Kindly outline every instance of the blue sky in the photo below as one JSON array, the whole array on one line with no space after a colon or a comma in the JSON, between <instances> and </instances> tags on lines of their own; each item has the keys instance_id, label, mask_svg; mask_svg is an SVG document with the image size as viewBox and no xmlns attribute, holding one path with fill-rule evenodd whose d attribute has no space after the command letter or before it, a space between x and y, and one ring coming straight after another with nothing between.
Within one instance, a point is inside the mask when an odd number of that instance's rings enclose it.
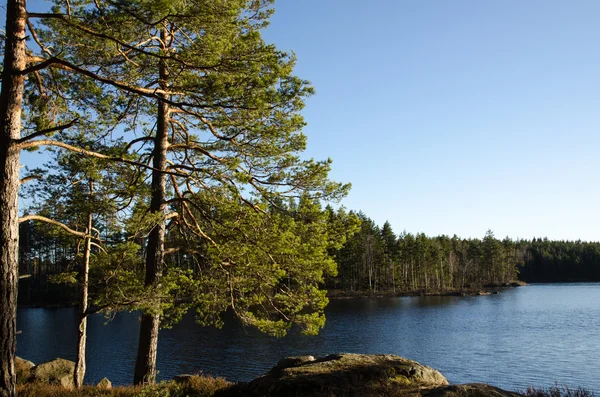
<instances>
[{"instance_id":1,"label":"blue sky","mask_svg":"<svg viewBox=\"0 0 600 397\"><path fill-rule=\"evenodd\" d=\"M334 159L332 179L354 184L350 195L341 203L350 209L361 210L381 225L388 219L396 232L402 231L480 237L490 228L498 237L600 240L600 65L600 1L540 0L375 0L368 2L353 0L277 0L271 25L264 34L266 40L298 55L296 73L314 84L317 94L309 99L304 114L308 123L305 131L309 139L307 157ZM23 163L32 165L41 155L25 153ZM31 1L29 7L39 7L47 3Z\"/></svg>"},{"instance_id":2,"label":"blue sky","mask_svg":"<svg viewBox=\"0 0 600 397\"><path fill-rule=\"evenodd\" d=\"M350 209L361 210L381 225L388 219L396 231L480 237L491 228L497 237L528 238L546 236L552 239L600 240L600 33L600 1L513 0L499 1L460 0L444 1L278 0L274 17L264 37L282 49L296 52L298 59L296 74L313 82L317 94L308 100L304 114L308 123L305 132L309 139L308 156L334 159L332 178L354 184L343 204Z\"/></svg>"}]
</instances>

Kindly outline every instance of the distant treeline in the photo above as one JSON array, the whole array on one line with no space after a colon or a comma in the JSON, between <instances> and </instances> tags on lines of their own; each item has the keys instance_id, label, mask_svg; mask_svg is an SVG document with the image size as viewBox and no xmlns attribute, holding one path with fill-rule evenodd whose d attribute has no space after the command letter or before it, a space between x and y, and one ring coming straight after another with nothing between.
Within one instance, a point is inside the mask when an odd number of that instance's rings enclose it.
<instances>
[{"instance_id":1,"label":"distant treeline","mask_svg":"<svg viewBox=\"0 0 600 397\"><path fill-rule=\"evenodd\" d=\"M576 241L551 241L547 239L513 240L508 237L499 240L489 229L482 239L441 236L429 237L422 233L415 234L403 232L396 236L389 221L380 227L363 213L358 213L361 223L360 230L348 239L343 248L333 253L338 265L338 277L328 279L328 287L347 291L426 292L458 290L489 285L499 285L515 280L532 282L600 281L600 243ZM330 210L330 216L336 215Z\"/></svg>"},{"instance_id":2,"label":"distant treeline","mask_svg":"<svg viewBox=\"0 0 600 397\"><path fill-rule=\"evenodd\" d=\"M425 292L441 292L477 288L487 285L501 285L517 279L527 282L559 282L600 281L600 243L576 241L551 241L547 239L515 240L506 237L501 240L495 237L492 231L488 231L482 239L441 236L431 237L422 233L414 234L403 232L397 235L388 221L380 227L366 215L359 212L360 229L349 238L341 249L330 252L337 264L338 275L326 278L326 288L352 292ZM21 281L19 300L23 303L61 304L75 300L77 287L51 282L57 275L74 269L77 248L72 239L65 238L44 225L25 222L20 226L20 272L28 277ZM328 209L330 218L340 217L339 212Z\"/></svg>"}]
</instances>

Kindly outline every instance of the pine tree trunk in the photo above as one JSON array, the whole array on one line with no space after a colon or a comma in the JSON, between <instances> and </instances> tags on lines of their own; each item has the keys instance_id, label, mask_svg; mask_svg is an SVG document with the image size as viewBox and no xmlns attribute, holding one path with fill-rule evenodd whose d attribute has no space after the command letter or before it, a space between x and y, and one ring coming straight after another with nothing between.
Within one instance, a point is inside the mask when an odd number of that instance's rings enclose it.
<instances>
[{"instance_id":1,"label":"pine tree trunk","mask_svg":"<svg viewBox=\"0 0 600 397\"><path fill-rule=\"evenodd\" d=\"M393 291L394 295L396 293L395 278L395 264L392 264L392 281Z\"/></svg>"},{"instance_id":2,"label":"pine tree trunk","mask_svg":"<svg viewBox=\"0 0 600 397\"><path fill-rule=\"evenodd\" d=\"M152 193L150 208L151 214L159 213L164 215L166 206L166 173L162 172L167 170L167 154L169 130L168 124L169 114L169 105L163 101L158 101L157 130L154 145L153 156ZM160 320L160 314L143 314L141 323L137 357L134 376L134 384L151 384L155 382L157 373L156 368L157 349ZM164 259L164 253L166 222L164 218L151 231L148 238L146 254L145 285L149 286L158 284L161 278ZM166 84L168 73L165 64L161 62L159 68L160 81L163 89L167 89ZM166 37L161 37L163 42L167 42ZM161 36L166 36L164 29Z\"/></svg>"},{"instance_id":3,"label":"pine tree trunk","mask_svg":"<svg viewBox=\"0 0 600 397\"><path fill-rule=\"evenodd\" d=\"M81 281L80 311L78 333L78 347L74 375L74 383L76 388L80 388L83 384L86 368L86 350L87 328L88 289L89 283L89 267L91 251L91 235L93 224L93 217L91 213L88 216L88 221L86 233L84 257L81 273ZM90 184L90 191L93 189Z\"/></svg>"},{"instance_id":4,"label":"pine tree trunk","mask_svg":"<svg viewBox=\"0 0 600 397\"><path fill-rule=\"evenodd\" d=\"M440 276L440 291L443 292L444 290L444 283L443 264L443 260L441 256L440 259L440 264L439 268Z\"/></svg>"},{"instance_id":5,"label":"pine tree trunk","mask_svg":"<svg viewBox=\"0 0 600 397\"><path fill-rule=\"evenodd\" d=\"M20 150L13 140L20 139L22 104L24 85L24 76L18 73L26 67L25 38L26 14L26 0L8 0L6 7L6 33L0 102L0 396L15 396L16 376L15 372L16 332L16 316L18 281L18 191L20 182L19 167Z\"/></svg>"}]
</instances>

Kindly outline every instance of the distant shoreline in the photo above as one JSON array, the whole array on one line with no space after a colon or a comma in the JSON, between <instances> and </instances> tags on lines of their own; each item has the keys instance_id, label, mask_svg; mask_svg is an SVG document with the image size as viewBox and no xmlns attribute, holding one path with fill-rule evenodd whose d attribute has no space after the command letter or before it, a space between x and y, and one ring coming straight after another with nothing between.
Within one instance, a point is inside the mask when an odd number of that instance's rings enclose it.
<instances>
[{"instance_id":1,"label":"distant shoreline","mask_svg":"<svg viewBox=\"0 0 600 397\"><path fill-rule=\"evenodd\" d=\"M480 296L497 294L506 289L529 285L521 281L512 281L512 282L501 284L485 284L481 286L473 286L462 289L447 289L442 291L436 290L410 290L412 291L400 290L395 291L389 290L385 290L373 292L367 291L351 291L336 289L331 289L327 290L327 297L334 300L341 299L371 299L410 296ZM77 307L76 302L53 302L49 303L39 302L25 302L18 304L18 308L45 308L49 309Z\"/></svg>"},{"instance_id":2,"label":"distant shoreline","mask_svg":"<svg viewBox=\"0 0 600 397\"><path fill-rule=\"evenodd\" d=\"M485 295L498 294L504 289L519 287L529 285L521 281L512 281L512 282L501 284L488 284L478 287L471 287L462 289L432 290L392 291L391 290L371 292L372 291L351 291L336 289L328 289L327 297L331 299L371 299L397 297L410 296L481 296Z\"/></svg>"}]
</instances>

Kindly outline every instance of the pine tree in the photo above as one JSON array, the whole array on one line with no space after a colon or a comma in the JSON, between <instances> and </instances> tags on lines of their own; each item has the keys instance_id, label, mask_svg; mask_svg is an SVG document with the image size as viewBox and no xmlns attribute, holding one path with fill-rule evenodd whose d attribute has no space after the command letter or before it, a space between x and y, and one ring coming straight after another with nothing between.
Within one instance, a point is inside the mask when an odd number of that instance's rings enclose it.
<instances>
[{"instance_id":1,"label":"pine tree","mask_svg":"<svg viewBox=\"0 0 600 397\"><path fill-rule=\"evenodd\" d=\"M397 249L397 238L393 231L390 223L386 221L381 229L381 234L383 254L383 263L385 267L386 279L389 288L390 283L395 294L396 289L396 266L398 254Z\"/></svg>"},{"instance_id":2,"label":"pine tree","mask_svg":"<svg viewBox=\"0 0 600 397\"><path fill-rule=\"evenodd\" d=\"M78 283L79 291L79 311L78 338L74 382L76 387L82 387L86 368L86 359L87 319L89 315L89 273L93 246L106 252L106 248L100 246L102 239L100 235L102 226L101 219L110 217L120 210L130 197L118 197L125 190L123 184L127 169L116 163L108 163L77 153L52 150L56 162L47 164L44 169L37 169L33 172L37 173L35 183L27 186L27 196L37 198L27 209L28 214L20 218L19 222L37 221L46 223L54 227L68 239L80 239L73 262L78 264L74 271L69 270L55 277L62 282ZM99 153L110 151L92 138L88 127L87 133L77 132L70 134L69 142L73 145L87 147ZM105 230L111 226L104 224Z\"/></svg>"},{"instance_id":3,"label":"pine tree","mask_svg":"<svg viewBox=\"0 0 600 397\"><path fill-rule=\"evenodd\" d=\"M308 83L292 75L294 58L261 41L260 33L271 12L270 1L198 2L173 1L116 2L104 1L65 4L57 2L52 14L34 14L46 21L48 29L38 35L49 47L63 50L60 60L54 55L44 58L52 73L83 82L94 81L105 96L127 93L133 97L129 102L114 101L126 108L123 119L129 117L127 139L138 157L134 162L151 173L152 182L148 216L155 221L146 243L145 283L148 288L161 284L167 260L164 254L177 247L167 247L167 217L174 216L183 235L194 235L216 244L216 240L208 234L199 218L221 219L202 209L216 207L216 192L225 192L225 197L242 202L253 211L264 212L263 204L276 205L279 197L339 198L345 194L347 187L326 180L330 161L301 160L297 154L305 148L305 138L300 131L304 123L300 114L304 98L313 92ZM160 310L143 315L134 383L149 383L154 381ZM196 196L199 191L212 192L201 199L214 201L199 209ZM72 84L74 96L82 96L81 88ZM95 117L103 117L104 110L94 108ZM91 107L105 104L90 100ZM144 165L150 158L152 166Z\"/></svg>"}]
</instances>

